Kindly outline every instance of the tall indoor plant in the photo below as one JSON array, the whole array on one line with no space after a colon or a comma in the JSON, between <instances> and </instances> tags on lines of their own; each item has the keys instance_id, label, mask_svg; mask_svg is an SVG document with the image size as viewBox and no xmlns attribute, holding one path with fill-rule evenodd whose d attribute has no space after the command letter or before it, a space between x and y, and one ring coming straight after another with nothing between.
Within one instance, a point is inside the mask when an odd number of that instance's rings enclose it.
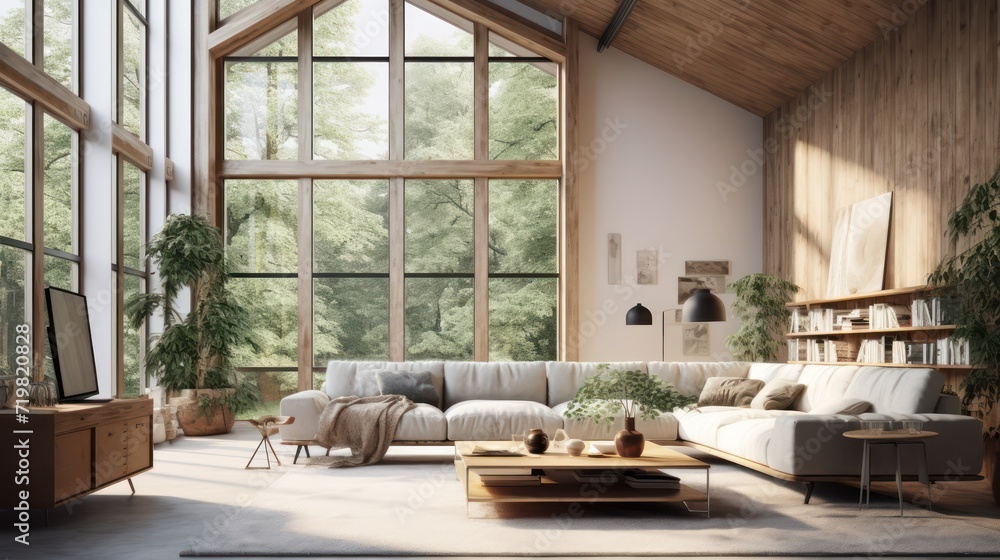
<instances>
[{"instance_id":1,"label":"tall indoor plant","mask_svg":"<svg viewBox=\"0 0 1000 560\"><path fill-rule=\"evenodd\" d=\"M788 322L789 312L786 305L800 289L797 285L774 276L759 273L746 276L728 286L735 295L735 300L732 309L742 323L737 333L727 337L726 341L735 359L742 361L767 362L776 360L782 337Z\"/></svg>"},{"instance_id":2,"label":"tall indoor plant","mask_svg":"<svg viewBox=\"0 0 1000 560\"><path fill-rule=\"evenodd\" d=\"M994 409L1000 396L1000 167L986 183L974 185L949 218L947 233L954 247L964 246L969 248L948 255L929 277L930 284L949 288L955 295L954 302L950 309L956 328L953 336L968 339L971 369L961 386L963 410L983 420L985 425L984 435L987 451L992 451L994 458L993 482L995 499L1000 503L1000 469L996 466L1000 460L1000 430Z\"/></svg>"},{"instance_id":3,"label":"tall indoor plant","mask_svg":"<svg viewBox=\"0 0 1000 560\"><path fill-rule=\"evenodd\" d=\"M617 433L615 440L617 453L624 457L636 457L641 455L644 447L644 436L635 429L635 418L654 419L660 414L696 402L696 398L683 395L676 391L673 386L656 377L637 370L625 371L610 368L609 364L599 364L596 374L585 379L572 400L568 404L566 414L567 418L589 418L600 424L611 426L619 412L624 411L625 429Z\"/></svg>"},{"instance_id":4,"label":"tall indoor plant","mask_svg":"<svg viewBox=\"0 0 1000 560\"><path fill-rule=\"evenodd\" d=\"M136 329L157 311L162 311L164 326L163 333L150 338L151 345L145 359L147 370L157 377L159 384L172 394L193 388L195 401L178 407L178 420L186 435L210 435L230 431L237 413L256 404L260 394L252 384L238 380L230 361L233 347L243 344L252 344L246 310L229 296L226 287L228 276L221 233L202 216L169 215L163 227L148 243L147 254L157 266L162 292L132 295L124 305L127 318ZM184 288L190 288L193 299L191 311L183 316L176 307L178 297Z\"/></svg>"}]
</instances>

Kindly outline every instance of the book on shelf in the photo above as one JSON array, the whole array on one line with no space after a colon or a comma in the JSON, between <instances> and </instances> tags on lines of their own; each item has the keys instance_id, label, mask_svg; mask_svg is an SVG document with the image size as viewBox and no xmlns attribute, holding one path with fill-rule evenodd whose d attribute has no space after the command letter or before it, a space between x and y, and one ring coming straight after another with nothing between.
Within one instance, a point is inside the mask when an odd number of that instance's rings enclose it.
<instances>
[{"instance_id":1,"label":"book on shelf","mask_svg":"<svg viewBox=\"0 0 1000 560\"><path fill-rule=\"evenodd\" d=\"M792 308L790 311L790 325L789 332L795 334L793 333L807 332L809 328L808 316L803 308Z\"/></svg>"},{"instance_id":2,"label":"book on shelf","mask_svg":"<svg viewBox=\"0 0 1000 560\"><path fill-rule=\"evenodd\" d=\"M839 326L841 330L851 330L866 329L870 328L869 313L869 309L856 308L839 317Z\"/></svg>"},{"instance_id":3,"label":"book on shelf","mask_svg":"<svg viewBox=\"0 0 1000 560\"><path fill-rule=\"evenodd\" d=\"M938 297L927 299L914 299L911 304L912 326L919 327L938 326L947 324L946 302L944 298Z\"/></svg>"},{"instance_id":4,"label":"book on shelf","mask_svg":"<svg viewBox=\"0 0 1000 560\"><path fill-rule=\"evenodd\" d=\"M918 343L912 342L907 344L906 357L905 363L916 365L935 365L937 361L937 354L936 343Z\"/></svg>"},{"instance_id":5,"label":"book on shelf","mask_svg":"<svg viewBox=\"0 0 1000 560\"><path fill-rule=\"evenodd\" d=\"M884 336L876 338L862 340L858 349L856 361L860 363L893 363L893 354L895 339L890 336Z\"/></svg>"},{"instance_id":6,"label":"book on shelf","mask_svg":"<svg viewBox=\"0 0 1000 560\"><path fill-rule=\"evenodd\" d=\"M949 337L938 340L937 345L937 365L970 365L969 347L969 343L967 339L961 339L953 337Z\"/></svg>"},{"instance_id":7,"label":"book on shelf","mask_svg":"<svg viewBox=\"0 0 1000 560\"><path fill-rule=\"evenodd\" d=\"M901 305L895 305L883 303L876 303L869 306L869 323L871 329L896 329L911 326L912 320L911 309Z\"/></svg>"},{"instance_id":8,"label":"book on shelf","mask_svg":"<svg viewBox=\"0 0 1000 560\"><path fill-rule=\"evenodd\" d=\"M791 339L787 341L788 351L788 361L807 361L807 345L805 340L795 339Z\"/></svg>"}]
</instances>

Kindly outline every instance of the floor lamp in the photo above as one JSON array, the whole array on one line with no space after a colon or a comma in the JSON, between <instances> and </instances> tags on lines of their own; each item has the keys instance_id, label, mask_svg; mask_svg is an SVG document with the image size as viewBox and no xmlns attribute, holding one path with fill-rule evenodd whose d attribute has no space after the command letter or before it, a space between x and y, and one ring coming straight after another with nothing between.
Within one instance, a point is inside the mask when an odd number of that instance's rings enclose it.
<instances>
[{"instance_id":1,"label":"floor lamp","mask_svg":"<svg viewBox=\"0 0 1000 560\"><path fill-rule=\"evenodd\" d=\"M696 289L694 294L688 298L684 304L682 312L682 323L726 322L727 316L724 302L707 288ZM652 315L649 309L644 307L640 302L626 313L626 325L631 326L641 325L645 326L652 325ZM665 360L665 321L661 316L661 361Z\"/></svg>"}]
</instances>

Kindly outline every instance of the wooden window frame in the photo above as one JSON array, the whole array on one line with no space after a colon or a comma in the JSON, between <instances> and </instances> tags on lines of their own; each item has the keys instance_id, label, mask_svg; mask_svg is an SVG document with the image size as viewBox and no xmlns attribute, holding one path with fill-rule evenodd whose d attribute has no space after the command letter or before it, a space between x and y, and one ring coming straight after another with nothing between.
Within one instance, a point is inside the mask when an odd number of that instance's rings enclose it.
<instances>
[{"instance_id":1,"label":"wooden window frame","mask_svg":"<svg viewBox=\"0 0 1000 560\"><path fill-rule=\"evenodd\" d=\"M475 158L467 161L405 161L403 153L403 0L389 0L389 160L380 161L317 161L312 158L312 29L314 0L260 0L251 6L218 22L216 2L196 3L194 47L195 69L195 98L209 101L195 104L193 211L206 215L217 225L223 225L225 179L274 178L299 180L298 216L299 226L298 249L298 389L312 389L313 365L313 237L312 224L313 182L318 179L389 178L390 249L389 358L394 361L404 360L403 182L408 178L461 178L474 180L476 217L474 228L475 257L475 316L474 359L488 360L488 306L489 302L488 239L488 179L559 179L558 310L559 360L576 360L578 355L578 199L577 192L578 28L574 20L566 19L563 37L557 37L533 27L508 14L472 0L413 0L414 5L447 11L471 22L474 26ZM299 160L295 161L227 161L224 157L224 57L256 41L294 17L298 23ZM559 160L548 161L490 161L488 150L488 51L490 31L559 65ZM332 6L341 3L337 0L327 0Z\"/></svg>"},{"instance_id":2,"label":"wooden window frame","mask_svg":"<svg viewBox=\"0 0 1000 560\"><path fill-rule=\"evenodd\" d=\"M114 62L115 72L114 121L111 125L112 139L112 150L115 164L114 219L114 259L111 264L114 275L114 290L115 314L113 344L115 371L114 394L121 395L125 385L125 366L124 347L125 325L124 308L125 276L129 275L140 279L140 290L149 290L149 261L143 254L141 269L134 269L124 266L124 172L126 163L138 168L144 182L140 188L140 226L141 240L144 245L150 237L149 226L150 180L154 162L154 150L147 144L149 124L149 84L148 73L150 54L149 36L150 32L149 18L151 14L147 3L146 15L141 14L128 0L115 0L115 39ZM126 9L144 26L143 65L144 76L140 104L140 129L142 136L137 136L120 124L124 113L124 30ZM140 390L148 383L144 365L145 343L140 348ZM140 341L146 341L148 334L145 323L140 329Z\"/></svg>"},{"instance_id":3,"label":"wooden window frame","mask_svg":"<svg viewBox=\"0 0 1000 560\"><path fill-rule=\"evenodd\" d=\"M44 0L32 0L26 3L28 12L26 20L31 22L31 39L27 49L30 59L21 56L5 45L0 44L0 85L26 101L26 197L30 202L26 217L30 224L29 241L12 245L31 253L30 280L26 288L27 317L32 327L31 353L32 357L32 378L37 381L44 379L45 363L45 338L44 266L46 256L77 264L74 282L78 283L83 274L82 245L81 241L82 217L79 204L75 205L73 238L77 253L67 253L46 248L44 236L44 122L46 114L78 134L89 129L91 111L89 106L79 95L44 72ZM82 42L79 15L79 2L74 11L75 38L74 83L79 89L82 73L82 62L79 55ZM77 198L82 190L80 168L77 164L74 179ZM79 135L76 153L79 153Z\"/></svg>"}]
</instances>

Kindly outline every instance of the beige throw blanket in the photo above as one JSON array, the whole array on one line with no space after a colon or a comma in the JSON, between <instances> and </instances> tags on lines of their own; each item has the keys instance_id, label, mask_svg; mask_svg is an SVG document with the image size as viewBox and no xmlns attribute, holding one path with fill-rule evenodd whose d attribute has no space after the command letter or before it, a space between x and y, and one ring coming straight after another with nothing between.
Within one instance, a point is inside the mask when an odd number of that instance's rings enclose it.
<instances>
[{"instance_id":1,"label":"beige throw blanket","mask_svg":"<svg viewBox=\"0 0 1000 560\"><path fill-rule=\"evenodd\" d=\"M346 466L360 466L374 464L380 461L388 449L393 439L400 419L408 411L415 407L414 403L405 397L397 395L382 395L369 397L346 396L337 398L328 403L320 418L317 436L317 442L329 448L351 448L352 457L332 457L332 468Z\"/></svg>"}]
</instances>

